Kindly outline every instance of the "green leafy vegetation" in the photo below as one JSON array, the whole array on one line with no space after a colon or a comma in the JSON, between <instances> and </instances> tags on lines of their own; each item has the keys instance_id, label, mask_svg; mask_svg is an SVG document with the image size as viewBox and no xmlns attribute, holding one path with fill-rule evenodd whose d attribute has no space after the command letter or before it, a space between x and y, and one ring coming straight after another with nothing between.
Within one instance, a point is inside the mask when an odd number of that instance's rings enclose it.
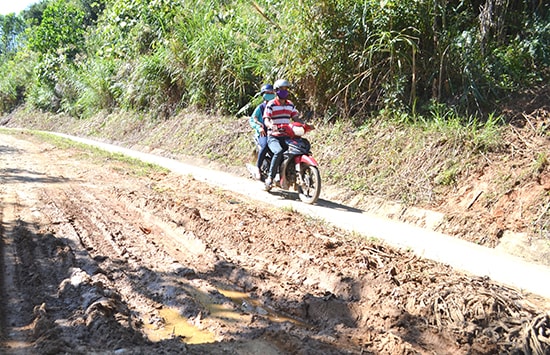
<instances>
[{"instance_id":1,"label":"green leafy vegetation","mask_svg":"<svg viewBox=\"0 0 550 355\"><path fill-rule=\"evenodd\" d=\"M371 1L345 0L306 0L297 2L224 0L186 2L171 0L44 0L19 14L0 16L0 85L1 111L6 113L25 103L35 108L52 112L65 112L77 117L89 117L102 111L126 110L146 113L159 118L171 117L184 109L193 108L208 112L232 114L245 107L262 83L284 77L294 82L294 98L302 112L311 112L327 121L350 119L361 124L377 113L410 121L419 114L429 120L435 104L448 107L461 116L486 119L503 99L534 84L548 80L550 57L550 4L543 2L464 1L457 3L438 0Z\"/></svg>"}]
</instances>

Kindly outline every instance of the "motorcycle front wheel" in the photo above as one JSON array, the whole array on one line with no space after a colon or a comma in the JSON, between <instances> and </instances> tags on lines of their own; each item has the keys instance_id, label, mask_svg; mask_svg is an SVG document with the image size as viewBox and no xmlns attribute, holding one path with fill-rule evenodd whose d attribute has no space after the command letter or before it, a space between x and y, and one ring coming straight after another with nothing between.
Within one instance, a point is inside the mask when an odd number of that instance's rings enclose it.
<instances>
[{"instance_id":1,"label":"motorcycle front wheel","mask_svg":"<svg viewBox=\"0 0 550 355\"><path fill-rule=\"evenodd\" d=\"M314 204L318 199L320 195L321 187L321 180L320 173L317 167L306 164L302 164L301 170L302 172L301 179L301 183L298 187L298 192L300 200L305 203L310 204Z\"/></svg>"}]
</instances>

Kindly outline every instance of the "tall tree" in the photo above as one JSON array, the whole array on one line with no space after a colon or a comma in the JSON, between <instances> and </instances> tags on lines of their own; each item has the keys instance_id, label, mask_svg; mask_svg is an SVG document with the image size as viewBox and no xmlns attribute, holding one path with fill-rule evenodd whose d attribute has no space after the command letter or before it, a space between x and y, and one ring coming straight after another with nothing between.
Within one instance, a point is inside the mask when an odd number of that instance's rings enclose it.
<instances>
[{"instance_id":1,"label":"tall tree","mask_svg":"<svg viewBox=\"0 0 550 355\"><path fill-rule=\"evenodd\" d=\"M84 35L85 31L84 24L84 13L82 9L72 3L61 0L56 0L48 4L42 15L42 19L39 25L33 28L30 35L29 42L31 49L43 54L64 54L67 59L71 59L81 50L84 45Z\"/></svg>"},{"instance_id":2,"label":"tall tree","mask_svg":"<svg viewBox=\"0 0 550 355\"><path fill-rule=\"evenodd\" d=\"M20 17L12 13L5 16L0 15L0 55L3 56L15 53L20 43L18 39L25 29L25 24L24 20Z\"/></svg>"}]
</instances>

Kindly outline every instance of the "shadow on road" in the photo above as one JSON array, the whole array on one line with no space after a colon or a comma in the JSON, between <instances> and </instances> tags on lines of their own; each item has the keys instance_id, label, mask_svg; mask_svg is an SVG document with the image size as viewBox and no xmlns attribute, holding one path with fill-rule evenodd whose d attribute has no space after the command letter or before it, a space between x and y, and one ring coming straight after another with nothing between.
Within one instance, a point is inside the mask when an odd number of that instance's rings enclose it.
<instances>
[{"instance_id":1,"label":"shadow on road","mask_svg":"<svg viewBox=\"0 0 550 355\"><path fill-rule=\"evenodd\" d=\"M0 154L13 154L21 152L21 150L19 149L4 145L0 145Z\"/></svg>"},{"instance_id":2,"label":"shadow on road","mask_svg":"<svg viewBox=\"0 0 550 355\"><path fill-rule=\"evenodd\" d=\"M323 199L319 199L313 206L317 206L325 208L343 211L355 213L363 213L364 211L360 209L355 208L338 203ZM284 190L272 190L268 192L272 195L277 196L286 199L296 201L300 201L298 193Z\"/></svg>"},{"instance_id":3,"label":"shadow on road","mask_svg":"<svg viewBox=\"0 0 550 355\"><path fill-rule=\"evenodd\" d=\"M321 199L317 201L317 206L338 210L349 212L358 213L363 213L364 211L360 209L355 208L341 204L327 200Z\"/></svg>"},{"instance_id":4,"label":"shadow on road","mask_svg":"<svg viewBox=\"0 0 550 355\"><path fill-rule=\"evenodd\" d=\"M57 177L49 176L38 172L29 170L21 169L6 168L4 169L0 169L0 181L3 183L32 182L39 183L63 183L71 180L61 176Z\"/></svg>"}]
</instances>

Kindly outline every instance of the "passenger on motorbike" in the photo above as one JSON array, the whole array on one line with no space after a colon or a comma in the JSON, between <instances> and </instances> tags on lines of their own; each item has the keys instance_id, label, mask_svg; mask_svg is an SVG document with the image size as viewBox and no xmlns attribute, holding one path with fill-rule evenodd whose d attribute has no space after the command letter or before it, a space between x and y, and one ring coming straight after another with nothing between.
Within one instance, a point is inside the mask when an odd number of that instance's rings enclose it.
<instances>
[{"instance_id":1,"label":"passenger on motorbike","mask_svg":"<svg viewBox=\"0 0 550 355\"><path fill-rule=\"evenodd\" d=\"M261 88L260 94L262 95L264 101L257 106L249 120L250 125L255 131L256 136L255 138L260 147L257 160L256 168L254 174L254 178L258 180L261 178L260 169L268 149L267 142L267 129L265 125L263 116L267 102L274 99L275 95L273 85L269 84L264 84Z\"/></svg>"},{"instance_id":2,"label":"passenger on motorbike","mask_svg":"<svg viewBox=\"0 0 550 355\"><path fill-rule=\"evenodd\" d=\"M268 133L267 144L273 155L272 158L268 176L265 182L265 187L268 192L271 189L275 176L283 159L284 152L289 148L285 142L287 135L286 130L293 119L297 118L299 114L294 105L288 98L289 93L288 90L291 85L286 79L278 79L274 84L274 89L277 97L267 103L264 113L264 121L268 129Z\"/></svg>"}]
</instances>

